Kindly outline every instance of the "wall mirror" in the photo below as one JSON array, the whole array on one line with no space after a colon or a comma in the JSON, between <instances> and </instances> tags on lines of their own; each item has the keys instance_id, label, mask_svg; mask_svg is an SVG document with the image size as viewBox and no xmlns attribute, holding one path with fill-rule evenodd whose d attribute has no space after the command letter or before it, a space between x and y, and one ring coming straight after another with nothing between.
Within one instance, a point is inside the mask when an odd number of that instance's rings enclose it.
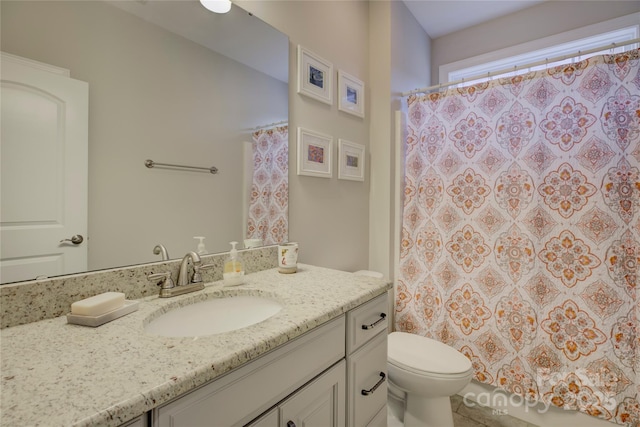
<instances>
[{"instance_id":1,"label":"wall mirror","mask_svg":"<svg viewBox=\"0 0 640 427\"><path fill-rule=\"evenodd\" d=\"M163 244L171 258L181 258L187 251L196 250L198 242L193 236L204 236L206 249L211 253L229 251L229 241L243 242L246 235L250 194L252 157L249 152L254 130L276 123L283 127L288 117L288 37L235 5L229 13L220 15L207 11L197 0L77 1L1 1L1 51L69 70L70 77L88 83L88 195L87 270L95 270L160 261L162 256L153 252L155 245ZM144 166L147 158L159 163L219 168L217 174L192 170ZM20 168L26 171L32 166L21 163ZM16 281L2 278L3 283Z\"/></svg>"}]
</instances>

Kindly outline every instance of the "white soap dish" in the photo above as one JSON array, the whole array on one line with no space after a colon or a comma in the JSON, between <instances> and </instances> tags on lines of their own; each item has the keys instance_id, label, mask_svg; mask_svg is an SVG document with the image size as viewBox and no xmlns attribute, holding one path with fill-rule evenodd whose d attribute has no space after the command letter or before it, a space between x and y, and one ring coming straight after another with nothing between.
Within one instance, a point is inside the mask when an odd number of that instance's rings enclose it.
<instances>
[{"instance_id":1,"label":"white soap dish","mask_svg":"<svg viewBox=\"0 0 640 427\"><path fill-rule=\"evenodd\" d=\"M125 300L124 305L116 309L98 316L77 315L69 313L66 315L67 319L67 323L81 325L85 326L96 327L138 310L139 301Z\"/></svg>"}]
</instances>

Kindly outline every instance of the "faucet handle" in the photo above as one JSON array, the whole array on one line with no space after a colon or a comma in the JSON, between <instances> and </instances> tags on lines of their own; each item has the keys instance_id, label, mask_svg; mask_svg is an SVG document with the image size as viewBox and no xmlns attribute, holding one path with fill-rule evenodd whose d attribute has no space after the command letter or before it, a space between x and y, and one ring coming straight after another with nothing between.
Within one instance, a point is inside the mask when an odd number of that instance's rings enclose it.
<instances>
[{"instance_id":1,"label":"faucet handle","mask_svg":"<svg viewBox=\"0 0 640 427\"><path fill-rule=\"evenodd\" d=\"M211 263L210 264L196 265L194 265L194 275L193 273L192 283L199 283L203 281L201 273L201 270L207 270L213 268L215 265Z\"/></svg>"},{"instance_id":2,"label":"faucet handle","mask_svg":"<svg viewBox=\"0 0 640 427\"><path fill-rule=\"evenodd\" d=\"M156 285L161 286L161 289L170 289L176 287L171 277L171 273L169 272L151 274L146 278L150 281L157 281Z\"/></svg>"}]
</instances>

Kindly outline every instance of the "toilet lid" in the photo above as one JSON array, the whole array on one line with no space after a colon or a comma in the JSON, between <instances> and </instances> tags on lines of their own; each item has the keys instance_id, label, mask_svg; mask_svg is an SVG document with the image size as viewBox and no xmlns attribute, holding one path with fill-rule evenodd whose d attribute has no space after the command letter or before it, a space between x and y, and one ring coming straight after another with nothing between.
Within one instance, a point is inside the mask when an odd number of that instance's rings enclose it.
<instances>
[{"instance_id":1,"label":"toilet lid","mask_svg":"<svg viewBox=\"0 0 640 427\"><path fill-rule=\"evenodd\" d=\"M394 332L388 335L388 362L406 370L418 373L424 372L428 373L447 374L459 374L468 372L472 367L471 361L465 356L453 348L441 342L425 337L404 332Z\"/></svg>"}]
</instances>

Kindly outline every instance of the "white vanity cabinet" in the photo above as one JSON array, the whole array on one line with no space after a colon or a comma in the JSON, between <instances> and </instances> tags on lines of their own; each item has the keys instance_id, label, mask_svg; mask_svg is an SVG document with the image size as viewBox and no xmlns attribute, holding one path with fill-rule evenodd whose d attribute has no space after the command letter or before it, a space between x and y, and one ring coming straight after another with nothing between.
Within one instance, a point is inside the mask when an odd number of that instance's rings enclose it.
<instances>
[{"instance_id":1,"label":"white vanity cabinet","mask_svg":"<svg viewBox=\"0 0 640 427\"><path fill-rule=\"evenodd\" d=\"M336 427L386 425L386 341L387 321L385 313L387 309L387 293L374 299L237 369L152 411L152 427L217 426L285 427L319 426ZM367 390L366 396L361 391Z\"/></svg>"},{"instance_id":2,"label":"white vanity cabinet","mask_svg":"<svg viewBox=\"0 0 640 427\"><path fill-rule=\"evenodd\" d=\"M388 319L387 315L388 305L387 295L384 294L366 303L347 313L347 340L346 344L347 352L347 410L348 416L347 423L348 427L363 427L386 426L387 420L386 404L387 400L387 333Z\"/></svg>"},{"instance_id":3,"label":"white vanity cabinet","mask_svg":"<svg viewBox=\"0 0 640 427\"><path fill-rule=\"evenodd\" d=\"M345 327L345 315L323 325L253 361L232 371L228 374L177 399L153 411L153 427L215 426L242 426L248 423L287 397L330 367L344 359L345 349L344 335Z\"/></svg>"}]
</instances>

